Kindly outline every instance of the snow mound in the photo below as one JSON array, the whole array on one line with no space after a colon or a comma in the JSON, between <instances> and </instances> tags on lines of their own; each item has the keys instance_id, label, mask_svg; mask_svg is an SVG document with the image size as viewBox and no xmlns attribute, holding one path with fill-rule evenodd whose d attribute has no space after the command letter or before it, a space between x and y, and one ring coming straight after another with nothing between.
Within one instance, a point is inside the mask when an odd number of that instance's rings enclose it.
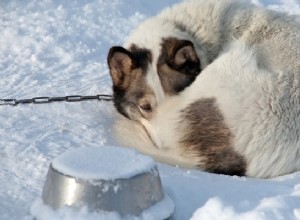
<instances>
[{"instance_id":1,"label":"snow mound","mask_svg":"<svg viewBox=\"0 0 300 220\"><path fill-rule=\"evenodd\" d=\"M50 207L44 204L40 198L35 201L32 206L30 211L32 216L33 216L38 220L93 220L97 219L114 220L157 220L166 219L170 217L170 213L173 213L175 207L173 202L166 194L163 199L151 207L143 211L140 216L128 216L122 217L116 212L99 211L95 212L91 212L85 207L79 210L75 210L69 207L64 207L57 210L54 210Z\"/></svg>"},{"instance_id":2,"label":"snow mound","mask_svg":"<svg viewBox=\"0 0 300 220\"><path fill-rule=\"evenodd\" d=\"M255 219L257 220L280 219L300 219L300 208L296 208L291 212L289 213L287 205L283 199L279 197L271 198L266 198L260 201L260 203L253 210L240 213L235 210L232 206L229 206L223 203L219 198L215 197L208 200L206 204L195 212L191 220L209 220L213 219L226 220L237 220L241 219L246 220L251 220Z\"/></svg>"},{"instance_id":3,"label":"snow mound","mask_svg":"<svg viewBox=\"0 0 300 220\"><path fill-rule=\"evenodd\" d=\"M72 176L77 178L89 180L94 179L108 180L123 179L128 179L139 174L148 172L156 165L153 159L147 156L143 155L132 149L118 147L112 146L103 146L101 147L84 147L71 150L64 153L53 160L52 164L53 168L62 173L66 175Z\"/></svg>"}]
</instances>

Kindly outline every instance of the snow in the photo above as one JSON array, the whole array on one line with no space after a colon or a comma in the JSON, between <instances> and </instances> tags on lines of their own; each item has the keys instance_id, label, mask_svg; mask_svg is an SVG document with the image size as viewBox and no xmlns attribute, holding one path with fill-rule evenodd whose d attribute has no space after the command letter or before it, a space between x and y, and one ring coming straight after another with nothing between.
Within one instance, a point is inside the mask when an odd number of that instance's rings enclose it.
<instances>
[{"instance_id":1,"label":"snow","mask_svg":"<svg viewBox=\"0 0 300 220\"><path fill-rule=\"evenodd\" d=\"M132 149L122 147L110 146L103 146L101 147L90 147L88 148L84 147L70 150L60 155L53 160L52 167L61 173L78 178L86 180L105 180L128 179L139 174L149 172L155 167L155 163L153 159L147 156L143 155Z\"/></svg>"},{"instance_id":2,"label":"snow","mask_svg":"<svg viewBox=\"0 0 300 220\"><path fill-rule=\"evenodd\" d=\"M93 212L89 211L87 207L85 207L79 210L75 210L69 207L64 207L58 210L54 210L48 206L44 204L42 200L40 199L39 199L34 202L32 207L31 208L31 212L34 217L38 220L86 220L103 219L116 220L120 220L121 216L116 212L111 212L101 211Z\"/></svg>"},{"instance_id":3,"label":"snow","mask_svg":"<svg viewBox=\"0 0 300 220\"><path fill-rule=\"evenodd\" d=\"M155 14L163 8L179 0L144 1L136 0L127 1L121 0L79 0L69 1L47 0L5 0L0 2L0 78L1 98L30 98L36 96L92 95L102 93L111 94L111 83L106 64L106 56L109 48L114 45L121 45L132 28L146 18ZM41 194L48 167L52 160L68 150L83 147L98 147L115 144L110 128L113 121L114 111L112 104L107 102L86 101L78 103L58 103L34 105L0 106L0 219L7 220L33 219L29 211L32 204ZM232 177L207 173L195 170L183 169L162 164L158 164L164 190L176 204L174 220L197 219L300 219L300 172L280 177L266 180ZM300 15L299 0L253 0L256 4L276 10L285 11L292 15ZM299 17L294 17L300 21Z\"/></svg>"},{"instance_id":4,"label":"snow","mask_svg":"<svg viewBox=\"0 0 300 220\"><path fill-rule=\"evenodd\" d=\"M170 199L168 195L165 195L163 199L154 205L143 211L140 216L130 216L132 215L125 216L121 216L116 212L99 211L95 212L91 212L85 207L79 210L75 210L68 207L64 207L60 209L56 210L51 209L50 207L44 204L40 198L36 200L33 204L31 208L31 212L33 216L37 218L37 220L93 220L97 219L114 220L150 220L165 219L169 217L174 210L174 202Z\"/></svg>"}]
</instances>

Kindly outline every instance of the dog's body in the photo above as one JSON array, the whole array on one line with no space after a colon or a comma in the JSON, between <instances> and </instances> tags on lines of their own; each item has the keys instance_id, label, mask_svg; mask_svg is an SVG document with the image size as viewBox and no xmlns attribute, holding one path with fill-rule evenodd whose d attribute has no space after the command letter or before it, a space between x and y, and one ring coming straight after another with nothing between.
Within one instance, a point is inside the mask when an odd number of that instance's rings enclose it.
<instances>
[{"instance_id":1,"label":"dog's body","mask_svg":"<svg viewBox=\"0 0 300 220\"><path fill-rule=\"evenodd\" d=\"M166 10L161 14L144 22L128 39L125 45L128 49L117 47L111 49L108 59L114 86L115 106L122 115L116 122L116 132L122 144L132 147L167 162L187 166L194 166L210 172L251 176L266 178L286 174L300 169L300 25L287 16L250 5L242 1L199 0L183 3ZM242 43L231 43L237 40Z\"/></svg>"},{"instance_id":2,"label":"dog's body","mask_svg":"<svg viewBox=\"0 0 300 220\"><path fill-rule=\"evenodd\" d=\"M255 177L273 177L281 174L293 172L300 169L300 74L291 77L282 73L275 77L272 72L260 68L257 64L255 54L240 43L236 43L231 49L219 57L200 74L194 83L180 94L167 99L158 106L156 115L149 121L143 123L156 144L164 150L181 149L181 155L185 155L190 160L205 170L218 173L237 174L244 174Z\"/></svg>"}]
</instances>

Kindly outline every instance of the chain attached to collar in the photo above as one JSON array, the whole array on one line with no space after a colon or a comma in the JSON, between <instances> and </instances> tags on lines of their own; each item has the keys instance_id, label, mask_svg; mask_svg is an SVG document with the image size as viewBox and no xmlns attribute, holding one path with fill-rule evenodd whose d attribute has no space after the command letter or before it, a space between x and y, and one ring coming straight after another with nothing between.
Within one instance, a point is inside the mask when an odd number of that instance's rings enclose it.
<instances>
[{"instance_id":1,"label":"chain attached to collar","mask_svg":"<svg viewBox=\"0 0 300 220\"><path fill-rule=\"evenodd\" d=\"M101 95L88 96L74 95L59 97L36 97L29 99L0 99L0 106L4 105L8 105L15 106L19 104L40 104L56 102L76 102L90 100L108 101L112 101L113 99L112 95L100 94Z\"/></svg>"}]
</instances>

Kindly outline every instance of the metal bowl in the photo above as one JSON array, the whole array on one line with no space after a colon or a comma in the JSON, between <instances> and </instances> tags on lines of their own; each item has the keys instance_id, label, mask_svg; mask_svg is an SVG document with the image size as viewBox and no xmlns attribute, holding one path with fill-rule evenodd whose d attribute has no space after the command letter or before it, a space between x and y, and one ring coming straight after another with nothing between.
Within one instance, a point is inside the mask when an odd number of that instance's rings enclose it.
<instances>
[{"instance_id":1,"label":"metal bowl","mask_svg":"<svg viewBox=\"0 0 300 220\"><path fill-rule=\"evenodd\" d=\"M137 174L128 178L115 178L110 180L104 179L88 179L75 176L69 175L64 171L58 170L51 164L49 168L42 194L42 199L44 204L49 206L55 210L67 206L77 210L86 206L91 211L111 211L119 213L121 216L125 216L129 215L138 216L145 210L153 206L164 199L164 194L156 165ZM114 166L116 162L112 161L109 166ZM81 159L85 159L83 154ZM99 158L99 163L101 163L101 158ZM100 146L97 151L102 148ZM131 151L131 149L125 149ZM90 150L90 148L85 148Z\"/></svg>"}]
</instances>

